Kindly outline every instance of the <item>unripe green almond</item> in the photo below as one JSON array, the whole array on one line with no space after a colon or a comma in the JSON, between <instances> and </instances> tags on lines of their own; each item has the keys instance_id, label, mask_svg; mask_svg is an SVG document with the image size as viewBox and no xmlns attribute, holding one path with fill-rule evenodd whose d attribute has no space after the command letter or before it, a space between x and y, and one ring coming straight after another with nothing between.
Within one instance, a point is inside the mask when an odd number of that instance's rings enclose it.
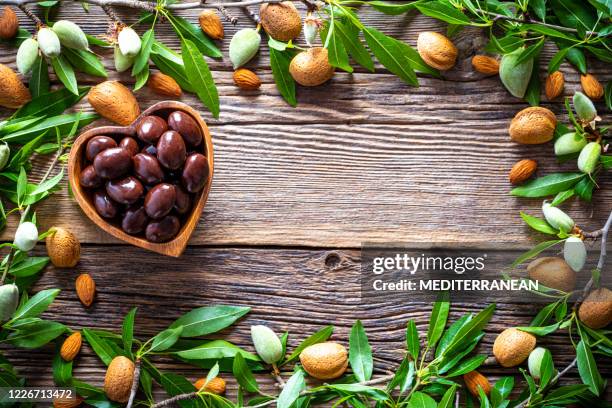
<instances>
[{"instance_id":1,"label":"unripe green almond","mask_svg":"<svg viewBox=\"0 0 612 408\"><path fill-rule=\"evenodd\" d=\"M60 20L53 25L52 29L57 35L62 45L72 48L82 50L86 50L89 45L86 35L78 25L68 20Z\"/></svg>"},{"instance_id":2,"label":"unripe green almond","mask_svg":"<svg viewBox=\"0 0 612 408\"><path fill-rule=\"evenodd\" d=\"M597 111L592 101L585 95L581 92L576 92L573 97L573 102L576 113L581 120L582 121L587 123L593 121L597 116Z\"/></svg>"},{"instance_id":3,"label":"unripe green almond","mask_svg":"<svg viewBox=\"0 0 612 408\"><path fill-rule=\"evenodd\" d=\"M122 54L129 57L136 57L140 51L141 47L141 40L137 33L133 29L129 27L125 27L119 32L118 39L118 44Z\"/></svg>"},{"instance_id":4,"label":"unripe green almond","mask_svg":"<svg viewBox=\"0 0 612 408\"><path fill-rule=\"evenodd\" d=\"M50 58L56 57L60 55L61 51L61 47L60 42L58 37L54 31L47 27L42 27L38 32L37 36L39 47L42 53L46 56Z\"/></svg>"},{"instance_id":5,"label":"unripe green almond","mask_svg":"<svg viewBox=\"0 0 612 408\"><path fill-rule=\"evenodd\" d=\"M575 272L579 272L584 266L586 262L587 254L586 247L582 239L574 236L570 236L565 242L564 247L564 258L566 262Z\"/></svg>"},{"instance_id":6,"label":"unripe green almond","mask_svg":"<svg viewBox=\"0 0 612 408\"><path fill-rule=\"evenodd\" d=\"M39 45L37 41L32 38L28 38L22 42L17 52L16 59L16 64L19 72L24 75L28 73L32 68L38 56Z\"/></svg>"},{"instance_id":7,"label":"unripe green almond","mask_svg":"<svg viewBox=\"0 0 612 408\"><path fill-rule=\"evenodd\" d=\"M18 227L16 231L14 239L14 243L21 251L26 252L32 250L35 246L38 241L38 230L35 224L31 222L22 222Z\"/></svg>"},{"instance_id":8,"label":"unripe green almond","mask_svg":"<svg viewBox=\"0 0 612 408\"><path fill-rule=\"evenodd\" d=\"M19 291L17 286L13 284L8 284L0 286L0 321L6 321L10 319L13 315L18 307L19 299Z\"/></svg>"},{"instance_id":9,"label":"unripe green almond","mask_svg":"<svg viewBox=\"0 0 612 408\"><path fill-rule=\"evenodd\" d=\"M10 150L9 146L5 143L1 143L3 144L0 144L0 170L4 169L8 162L10 154Z\"/></svg>"},{"instance_id":10,"label":"unripe green almond","mask_svg":"<svg viewBox=\"0 0 612 408\"><path fill-rule=\"evenodd\" d=\"M499 72L500 79L508 91L514 96L519 98L523 98L526 92L531 76L533 68L533 59L529 59L518 64L516 63L522 51L522 47L516 50L503 56L500 63Z\"/></svg>"},{"instance_id":11,"label":"unripe green almond","mask_svg":"<svg viewBox=\"0 0 612 408\"><path fill-rule=\"evenodd\" d=\"M114 61L115 67L117 72L123 72L130 68L134 64L135 57L130 57L123 54L118 46L115 46L114 51Z\"/></svg>"},{"instance_id":12,"label":"unripe green almond","mask_svg":"<svg viewBox=\"0 0 612 408\"><path fill-rule=\"evenodd\" d=\"M582 149L578 158L577 167L583 172L587 174L591 174L595 169L600 157L601 153L601 145L596 142L590 142Z\"/></svg>"},{"instance_id":13,"label":"unripe green almond","mask_svg":"<svg viewBox=\"0 0 612 408\"><path fill-rule=\"evenodd\" d=\"M278 362L282 357L282 345L277 335L268 327L261 325L251 326L251 334L254 345L258 355L259 355L264 362L271 364Z\"/></svg>"},{"instance_id":14,"label":"unripe green almond","mask_svg":"<svg viewBox=\"0 0 612 408\"><path fill-rule=\"evenodd\" d=\"M319 29L319 25L314 17L306 17L305 21L304 19L303 30L305 39L308 46L312 46L315 42Z\"/></svg>"},{"instance_id":15,"label":"unripe green almond","mask_svg":"<svg viewBox=\"0 0 612 408\"><path fill-rule=\"evenodd\" d=\"M541 367L543 358L547 351L544 347L537 347L529 354L528 361L528 366L529 372L534 379L539 380L541 376Z\"/></svg>"},{"instance_id":16,"label":"unripe green almond","mask_svg":"<svg viewBox=\"0 0 612 408\"><path fill-rule=\"evenodd\" d=\"M568 233L573 229L575 224L571 217L570 217L564 212L560 209L556 207L550 205L550 203L544 202L542 209L544 215L546 220L549 224L555 228Z\"/></svg>"},{"instance_id":17,"label":"unripe green almond","mask_svg":"<svg viewBox=\"0 0 612 408\"><path fill-rule=\"evenodd\" d=\"M582 135L576 132L571 132L565 134L561 136L556 140L554 145L555 155L560 156L576 153L582 150L583 147L586 146L587 142L586 138Z\"/></svg>"},{"instance_id":18,"label":"unripe green almond","mask_svg":"<svg viewBox=\"0 0 612 408\"><path fill-rule=\"evenodd\" d=\"M245 64L253 58L257 53L259 49L261 41L260 34L254 29L246 28L237 32L231 39L229 47L229 56L234 68L235 69Z\"/></svg>"}]
</instances>

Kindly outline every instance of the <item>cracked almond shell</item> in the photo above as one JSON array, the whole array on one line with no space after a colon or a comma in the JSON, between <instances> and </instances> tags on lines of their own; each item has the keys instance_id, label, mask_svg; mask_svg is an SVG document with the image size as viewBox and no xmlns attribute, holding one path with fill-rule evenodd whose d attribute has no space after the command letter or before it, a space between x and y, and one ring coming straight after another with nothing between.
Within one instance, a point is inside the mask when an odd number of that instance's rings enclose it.
<instances>
[{"instance_id":1,"label":"cracked almond shell","mask_svg":"<svg viewBox=\"0 0 612 408\"><path fill-rule=\"evenodd\" d=\"M131 390L135 367L133 362L125 356L117 356L112 360L107 369L104 382L104 391L109 399L121 403L125 403L128 401Z\"/></svg>"},{"instance_id":2,"label":"cracked almond shell","mask_svg":"<svg viewBox=\"0 0 612 408\"><path fill-rule=\"evenodd\" d=\"M260 15L261 23L265 31L274 39L285 42L294 39L300 34L302 24L299 12L291 1L287 1L280 3L265 3L260 6Z\"/></svg>"},{"instance_id":3,"label":"cracked almond shell","mask_svg":"<svg viewBox=\"0 0 612 408\"><path fill-rule=\"evenodd\" d=\"M328 49L320 47L313 47L296 55L291 61L289 69L291 75L297 83L303 86L318 86L331 79L334 74L334 67L329 64L328 55Z\"/></svg>"},{"instance_id":4,"label":"cracked almond shell","mask_svg":"<svg viewBox=\"0 0 612 408\"><path fill-rule=\"evenodd\" d=\"M333 342L323 342L306 347L301 353L299 358L303 367L308 374L315 378L322 380L327 380L340 377L346 370L348 366L348 354L346 348L340 344Z\"/></svg>"},{"instance_id":5,"label":"cracked almond shell","mask_svg":"<svg viewBox=\"0 0 612 408\"><path fill-rule=\"evenodd\" d=\"M509 132L512 140L518 143L525 144L541 144L552 140L557 121L554 113L547 108L539 107L528 107L517 113L510 123Z\"/></svg>"},{"instance_id":6,"label":"cracked almond shell","mask_svg":"<svg viewBox=\"0 0 612 408\"><path fill-rule=\"evenodd\" d=\"M454 44L445 36L436 32L423 32L419 34L417 42L417 48L418 52L427 65L440 70L449 70L454 66L458 55L458 51Z\"/></svg>"},{"instance_id":7,"label":"cracked almond shell","mask_svg":"<svg viewBox=\"0 0 612 408\"><path fill-rule=\"evenodd\" d=\"M498 362L504 367L513 367L518 365L527 359L532 350L535 348L536 343L536 339L534 335L519 330L515 328L510 328L505 330L497 336L493 346L493 353Z\"/></svg>"},{"instance_id":8,"label":"cracked almond shell","mask_svg":"<svg viewBox=\"0 0 612 408\"><path fill-rule=\"evenodd\" d=\"M583 302L579 308L578 317L584 324L593 329L600 329L605 327L612 323L612 291L606 288L599 288L591 292Z\"/></svg>"},{"instance_id":9,"label":"cracked almond shell","mask_svg":"<svg viewBox=\"0 0 612 408\"><path fill-rule=\"evenodd\" d=\"M140 115L140 109L137 101L132 92L118 81L105 81L91 88L88 96L88 100L92 107L102 116L118 124L126 126L132 123Z\"/></svg>"},{"instance_id":10,"label":"cracked almond shell","mask_svg":"<svg viewBox=\"0 0 612 408\"><path fill-rule=\"evenodd\" d=\"M0 64L0 106L13 109L19 108L31 100L31 95L29 91L22 82L17 74L12 69L5 65Z\"/></svg>"}]
</instances>

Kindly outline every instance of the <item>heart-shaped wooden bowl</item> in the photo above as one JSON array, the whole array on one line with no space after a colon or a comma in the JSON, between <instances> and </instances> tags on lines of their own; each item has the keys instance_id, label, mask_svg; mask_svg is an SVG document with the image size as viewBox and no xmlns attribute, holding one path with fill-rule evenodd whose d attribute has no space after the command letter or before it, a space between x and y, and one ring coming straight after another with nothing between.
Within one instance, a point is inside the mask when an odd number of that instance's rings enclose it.
<instances>
[{"instance_id":1,"label":"heart-shaped wooden bowl","mask_svg":"<svg viewBox=\"0 0 612 408\"><path fill-rule=\"evenodd\" d=\"M204 207L211 187L214 167L213 148L212 140L207 126L196 110L183 103L174 101L163 101L153 105L146 110L130 125L126 127L112 126L104 126L90 129L81 134L76 140L71 150L68 167L70 184L76 201L87 216L99 227L113 236L130 244L168 256L179 257L183 252L192 233L197 225L199 218ZM177 110L183 111L195 119L199 125L203 135L203 142L200 146L208 162L208 178L205 186L195 197L191 213L184 218L182 226L175 238L165 243L155 243L147 241L144 237L134 236L126 233L118 226L102 218L94 208L90 192L85 190L80 184L79 178L84 162L84 150L89 139L98 135L114 135L135 136L135 127L143 117L154 114L166 119L169 114Z\"/></svg>"}]
</instances>

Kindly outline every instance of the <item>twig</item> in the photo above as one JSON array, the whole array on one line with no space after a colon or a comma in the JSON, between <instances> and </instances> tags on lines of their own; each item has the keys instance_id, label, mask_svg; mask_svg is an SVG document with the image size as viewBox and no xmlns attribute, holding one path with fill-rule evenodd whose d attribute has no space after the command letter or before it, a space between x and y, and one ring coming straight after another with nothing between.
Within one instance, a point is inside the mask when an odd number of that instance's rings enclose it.
<instances>
[{"instance_id":1,"label":"twig","mask_svg":"<svg viewBox=\"0 0 612 408\"><path fill-rule=\"evenodd\" d=\"M205 1L193 1L191 2L170 4L164 7L170 10L177 10L199 8L203 8L236 7L240 7L265 3L278 3L284 0L243 0L243 1L223 3L225 2L206 3ZM152 12L156 11L156 4L151 2L139 0L64 0L64 2L73 2L86 3L100 6L121 7L133 8L140 9ZM27 4L37 3L40 0L0 0L0 5L6 5L19 6Z\"/></svg>"},{"instance_id":2,"label":"twig","mask_svg":"<svg viewBox=\"0 0 612 408\"><path fill-rule=\"evenodd\" d=\"M121 21L115 13L113 9L108 5L101 5L101 7L103 10L109 17L114 23L121 23Z\"/></svg>"},{"instance_id":3,"label":"twig","mask_svg":"<svg viewBox=\"0 0 612 408\"><path fill-rule=\"evenodd\" d=\"M552 378L550 382L546 388L548 388L554 385L558 382L560 378L566 374L577 365L577 358L574 358L571 363L562 370L554 377ZM529 402L529 398L527 399L521 403L515 406L515 408L525 408Z\"/></svg>"},{"instance_id":4,"label":"twig","mask_svg":"<svg viewBox=\"0 0 612 408\"><path fill-rule=\"evenodd\" d=\"M151 408L157 408L170 406L179 401L190 399L194 398L198 396L198 392L193 392L189 393L186 393L177 395L173 397L157 403L151 406Z\"/></svg>"},{"instance_id":5,"label":"twig","mask_svg":"<svg viewBox=\"0 0 612 408\"><path fill-rule=\"evenodd\" d=\"M243 9L243 10L249 17L254 23L259 24L260 22L260 18L258 14L252 11L246 6L245 6L241 8Z\"/></svg>"},{"instance_id":6,"label":"twig","mask_svg":"<svg viewBox=\"0 0 612 408\"><path fill-rule=\"evenodd\" d=\"M15 253L15 249L11 248L2 276L0 280L0 286L3 285L11 265L14 258Z\"/></svg>"},{"instance_id":7,"label":"twig","mask_svg":"<svg viewBox=\"0 0 612 408\"><path fill-rule=\"evenodd\" d=\"M219 13L224 17L226 21L230 22L232 25L236 25L238 21L238 18L230 14L227 9L223 6L219 6L218 9Z\"/></svg>"},{"instance_id":8,"label":"twig","mask_svg":"<svg viewBox=\"0 0 612 408\"><path fill-rule=\"evenodd\" d=\"M136 359L132 385L128 402L127 403L126 408L131 408L133 404L139 385L140 372L141 368L141 361L140 359Z\"/></svg>"},{"instance_id":9,"label":"twig","mask_svg":"<svg viewBox=\"0 0 612 408\"><path fill-rule=\"evenodd\" d=\"M459 408L460 406L460 393L457 391L455 395L455 408Z\"/></svg>"},{"instance_id":10,"label":"twig","mask_svg":"<svg viewBox=\"0 0 612 408\"><path fill-rule=\"evenodd\" d=\"M22 5L18 5L18 8L29 18L35 23L38 28L39 28L45 24L29 9L29 8L24 5L26 4L20 4Z\"/></svg>"},{"instance_id":11,"label":"twig","mask_svg":"<svg viewBox=\"0 0 612 408\"><path fill-rule=\"evenodd\" d=\"M528 18L527 19L512 17L491 12L484 10L478 10L492 17L496 20L502 20L516 22L526 24L534 24L555 29L559 31L562 31L574 33L579 33L579 31L574 28L555 25ZM588 35L594 35L596 36L600 33L592 31L586 31L585 34Z\"/></svg>"}]
</instances>

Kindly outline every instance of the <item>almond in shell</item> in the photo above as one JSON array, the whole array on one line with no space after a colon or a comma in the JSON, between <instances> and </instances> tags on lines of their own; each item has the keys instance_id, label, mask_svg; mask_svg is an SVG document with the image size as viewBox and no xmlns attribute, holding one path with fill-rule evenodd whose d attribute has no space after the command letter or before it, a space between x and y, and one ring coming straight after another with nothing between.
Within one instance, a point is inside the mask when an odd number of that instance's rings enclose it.
<instances>
[{"instance_id":1,"label":"almond in shell","mask_svg":"<svg viewBox=\"0 0 612 408\"><path fill-rule=\"evenodd\" d=\"M80 243L74 234L70 231L64 228L58 227L53 227L51 234L47 236L45 240L47 252L51 261L54 266L63 268L74 267L78 262L80 258Z\"/></svg>"},{"instance_id":2,"label":"almond in shell","mask_svg":"<svg viewBox=\"0 0 612 408\"><path fill-rule=\"evenodd\" d=\"M0 106L13 109L19 108L31 100L31 95L29 91L22 82L17 74L12 69L5 65L0 64Z\"/></svg>"},{"instance_id":3,"label":"almond in shell","mask_svg":"<svg viewBox=\"0 0 612 408\"><path fill-rule=\"evenodd\" d=\"M578 314L579 319L587 326L593 329L600 329L605 327L612 323L612 291L607 288L599 288L591 292L580 306Z\"/></svg>"},{"instance_id":4,"label":"almond in shell","mask_svg":"<svg viewBox=\"0 0 612 408\"><path fill-rule=\"evenodd\" d=\"M320 47L313 47L296 55L291 61L289 69L291 75L295 81L304 86L317 86L322 84L331 78L334 74L334 67L329 64L328 55L328 49Z\"/></svg>"},{"instance_id":5,"label":"almond in shell","mask_svg":"<svg viewBox=\"0 0 612 408\"><path fill-rule=\"evenodd\" d=\"M261 81L257 74L252 71L245 68L240 68L234 72L233 76L234 82L239 88L246 90L254 90L258 89L261 85Z\"/></svg>"},{"instance_id":6,"label":"almond in shell","mask_svg":"<svg viewBox=\"0 0 612 408\"><path fill-rule=\"evenodd\" d=\"M488 396L491 390L491 386L487 378L479 372L474 370L468 373L464 374L463 378L467 388L470 393L475 397L479 397L479 389L482 389L484 393Z\"/></svg>"},{"instance_id":7,"label":"almond in shell","mask_svg":"<svg viewBox=\"0 0 612 408\"><path fill-rule=\"evenodd\" d=\"M226 389L226 382L223 378L219 377L214 377L206 384L206 378L201 378L197 380L194 384L195 387L198 391L204 387L204 391L219 395L224 394Z\"/></svg>"},{"instance_id":8,"label":"almond in shell","mask_svg":"<svg viewBox=\"0 0 612 408\"><path fill-rule=\"evenodd\" d=\"M294 5L292 1L285 1L281 3L265 3L260 6L260 13L261 23L265 31L273 38L280 41L288 41L294 39L300 34L302 25L300 14Z\"/></svg>"},{"instance_id":9,"label":"almond in shell","mask_svg":"<svg viewBox=\"0 0 612 408\"><path fill-rule=\"evenodd\" d=\"M346 348L340 344L333 342L323 342L306 347L301 353L299 357L303 367L308 374L315 378L322 380L327 380L340 377L346 370L348 366L348 354Z\"/></svg>"},{"instance_id":10,"label":"almond in shell","mask_svg":"<svg viewBox=\"0 0 612 408\"><path fill-rule=\"evenodd\" d=\"M0 39L7 40L15 37L18 31L19 27L19 22L18 18L16 14L11 7L5 6L0 15Z\"/></svg>"},{"instance_id":11,"label":"almond in shell","mask_svg":"<svg viewBox=\"0 0 612 408\"><path fill-rule=\"evenodd\" d=\"M125 403L128 401L131 390L135 367L133 362L125 356L117 356L112 360L107 369L104 382L104 391L109 399L121 403Z\"/></svg>"},{"instance_id":12,"label":"almond in shell","mask_svg":"<svg viewBox=\"0 0 612 408\"><path fill-rule=\"evenodd\" d=\"M53 400L53 407L56 408L75 408L80 406L84 400L83 397L79 396L70 397L70 398L66 397L62 398L57 398Z\"/></svg>"},{"instance_id":13,"label":"almond in shell","mask_svg":"<svg viewBox=\"0 0 612 408\"><path fill-rule=\"evenodd\" d=\"M152 91L158 94L166 96L175 97L181 97L182 91L178 83L171 77L167 75L160 72L155 73L151 74L148 80L147 85Z\"/></svg>"},{"instance_id":14,"label":"almond in shell","mask_svg":"<svg viewBox=\"0 0 612 408\"><path fill-rule=\"evenodd\" d=\"M224 28L222 22L220 18L214 10L203 10L199 16L199 24L203 32L211 38L215 40L220 40L224 38Z\"/></svg>"},{"instance_id":15,"label":"almond in shell","mask_svg":"<svg viewBox=\"0 0 612 408\"><path fill-rule=\"evenodd\" d=\"M66 361L73 361L78 354L80 350L82 343L82 337L80 332L75 332L69 336L64 342L60 350L60 356Z\"/></svg>"},{"instance_id":16,"label":"almond in shell","mask_svg":"<svg viewBox=\"0 0 612 408\"><path fill-rule=\"evenodd\" d=\"M545 93L548 100L554 100L563 93L564 87L565 82L563 73L559 71L555 71L546 78L545 87Z\"/></svg>"},{"instance_id":17,"label":"almond in shell","mask_svg":"<svg viewBox=\"0 0 612 408\"><path fill-rule=\"evenodd\" d=\"M92 277L88 274L85 273L78 276L75 283L77 295L84 306L88 307L92 305L95 296L96 290L96 286L95 282Z\"/></svg>"},{"instance_id":18,"label":"almond in shell","mask_svg":"<svg viewBox=\"0 0 612 408\"><path fill-rule=\"evenodd\" d=\"M557 257L541 257L529 263L527 267L529 278L547 287L570 293L575 287L576 283L576 273L567 263L564 259Z\"/></svg>"},{"instance_id":19,"label":"almond in shell","mask_svg":"<svg viewBox=\"0 0 612 408\"><path fill-rule=\"evenodd\" d=\"M520 184L524 182L532 176L535 172L537 168L537 163L535 160L527 159L517 161L510 171L509 176L509 182L515 185Z\"/></svg>"},{"instance_id":20,"label":"almond in shell","mask_svg":"<svg viewBox=\"0 0 612 408\"><path fill-rule=\"evenodd\" d=\"M598 100L602 98L604 94L604 89L601 83L597 79L594 75L590 74L581 75L580 81L585 94L592 100Z\"/></svg>"},{"instance_id":21,"label":"almond in shell","mask_svg":"<svg viewBox=\"0 0 612 408\"><path fill-rule=\"evenodd\" d=\"M509 132L512 140L518 143L525 144L541 144L552 140L557 121L554 113L547 108L539 107L529 107L518 112L512 120L509 128Z\"/></svg>"},{"instance_id":22,"label":"almond in shell","mask_svg":"<svg viewBox=\"0 0 612 408\"><path fill-rule=\"evenodd\" d=\"M419 34L417 42L417 48L418 52L427 65L440 70L449 70L454 66L458 55L458 51L454 44L448 38L441 34L436 32L423 32Z\"/></svg>"},{"instance_id":23,"label":"almond in shell","mask_svg":"<svg viewBox=\"0 0 612 408\"><path fill-rule=\"evenodd\" d=\"M498 362L504 367L513 367L518 365L527 359L532 350L535 348L536 343L536 339L534 335L519 330L515 328L510 328L505 330L497 336L493 346L493 353Z\"/></svg>"},{"instance_id":24,"label":"almond in shell","mask_svg":"<svg viewBox=\"0 0 612 408\"><path fill-rule=\"evenodd\" d=\"M499 72L499 62L494 58L489 56L483 55L477 55L472 58L472 65L475 70L483 74L488 75L497 75Z\"/></svg>"},{"instance_id":25,"label":"almond in shell","mask_svg":"<svg viewBox=\"0 0 612 408\"><path fill-rule=\"evenodd\" d=\"M91 88L88 96L88 100L92 107L102 116L118 124L126 126L130 124L137 118L140 113L140 109L137 101L132 92L118 81L105 81Z\"/></svg>"}]
</instances>

